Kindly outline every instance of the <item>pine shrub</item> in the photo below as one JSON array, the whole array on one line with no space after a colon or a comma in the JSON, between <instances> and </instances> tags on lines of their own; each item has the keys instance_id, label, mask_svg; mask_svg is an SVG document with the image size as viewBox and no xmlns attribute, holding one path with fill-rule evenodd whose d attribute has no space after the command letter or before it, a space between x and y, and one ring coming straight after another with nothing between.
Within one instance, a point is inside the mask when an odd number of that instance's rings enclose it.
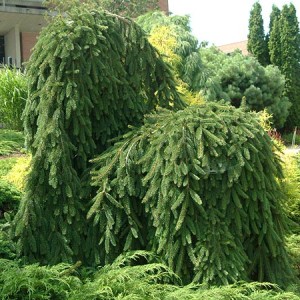
<instances>
[{"instance_id":1,"label":"pine shrub","mask_svg":"<svg viewBox=\"0 0 300 300\"><path fill-rule=\"evenodd\" d=\"M164 110L145 119L145 125L128 133L110 149L95 159L93 173L93 184L99 189L87 216L97 230L99 258L103 263L109 261L118 254L129 249L146 249L153 250L164 258L168 266L184 279L211 284L226 284L240 280L270 281L284 286L294 277L284 245L284 231L286 221L282 213L281 193L277 178L283 177L279 157L272 152L272 140L259 124L259 120L255 115L226 105L210 104L190 107L176 113Z\"/></svg>"}]
</instances>

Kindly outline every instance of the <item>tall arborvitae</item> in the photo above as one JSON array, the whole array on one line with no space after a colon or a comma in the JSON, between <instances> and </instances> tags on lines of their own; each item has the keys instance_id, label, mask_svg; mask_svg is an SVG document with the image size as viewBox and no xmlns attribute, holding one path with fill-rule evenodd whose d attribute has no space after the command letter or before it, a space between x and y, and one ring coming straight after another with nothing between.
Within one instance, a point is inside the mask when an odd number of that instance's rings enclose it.
<instances>
[{"instance_id":1,"label":"tall arborvitae","mask_svg":"<svg viewBox=\"0 0 300 300\"><path fill-rule=\"evenodd\" d=\"M296 10L293 4L284 5L282 11L280 19L280 30L281 52L281 65L279 66L286 79L286 95L289 99L292 105L289 116L286 123L286 128L291 129L296 126L300 126L300 55L300 38L299 25L297 17Z\"/></svg>"},{"instance_id":2,"label":"tall arborvitae","mask_svg":"<svg viewBox=\"0 0 300 300\"><path fill-rule=\"evenodd\" d=\"M270 59L270 63L280 68L281 70L282 62L281 43L280 16L275 16L272 22L272 26L270 31L268 44Z\"/></svg>"},{"instance_id":3,"label":"tall arborvitae","mask_svg":"<svg viewBox=\"0 0 300 300\"><path fill-rule=\"evenodd\" d=\"M166 110L148 117L144 126L125 135L122 140L96 159L93 174L93 184L99 188L88 215L89 219L98 231L97 236L100 260L104 262L129 249L148 249L160 254L171 267L187 281L191 280L213 284L225 284L239 280L250 279L275 282L284 285L291 279L292 273L284 246L284 236L285 220L282 214L281 197L278 180L282 175L279 160L272 150L272 141L268 135L261 127L254 113L248 113L230 106L210 103L202 106L192 106L175 113Z\"/></svg>"},{"instance_id":4,"label":"tall arborvitae","mask_svg":"<svg viewBox=\"0 0 300 300\"><path fill-rule=\"evenodd\" d=\"M30 81L30 94L24 114L27 147L32 151L32 162L24 197L14 221L14 234L17 239L19 252L30 261L38 261L44 263L57 263L62 261L83 260L96 261L95 250L98 242L97 237L92 234L93 226L88 227L86 220L86 206L90 198L90 188L85 189L87 178L82 176L86 173L88 162L92 157L106 149L112 139L128 130L128 125L137 125L141 123L144 115L159 106L175 110L183 105L176 92L170 70L163 62L156 50L150 45L142 30L133 21L82 5L72 9L63 15L59 15L42 31L26 70Z\"/></svg>"},{"instance_id":5,"label":"tall arborvitae","mask_svg":"<svg viewBox=\"0 0 300 300\"><path fill-rule=\"evenodd\" d=\"M271 62L270 43L270 33L271 33L276 20L280 18L280 10L277 6L273 5L272 7L272 11L270 15L269 27L269 31L266 36L266 40L268 56L268 62L269 64L273 62Z\"/></svg>"},{"instance_id":6,"label":"tall arborvitae","mask_svg":"<svg viewBox=\"0 0 300 300\"><path fill-rule=\"evenodd\" d=\"M270 15L269 28L269 32L271 32L275 21L276 19L280 18L280 14L281 12L279 8L275 5L272 5L272 10Z\"/></svg>"},{"instance_id":7,"label":"tall arborvitae","mask_svg":"<svg viewBox=\"0 0 300 300\"><path fill-rule=\"evenodd\" d=\"M263 66L267 65L269 60L268 57L267 45L265 37L264 30L262 14L262 9L260 3L256 2L253 6L250 13L249 24L249 31L248 38L247 49Z\"/></svg>"}]
</instances>

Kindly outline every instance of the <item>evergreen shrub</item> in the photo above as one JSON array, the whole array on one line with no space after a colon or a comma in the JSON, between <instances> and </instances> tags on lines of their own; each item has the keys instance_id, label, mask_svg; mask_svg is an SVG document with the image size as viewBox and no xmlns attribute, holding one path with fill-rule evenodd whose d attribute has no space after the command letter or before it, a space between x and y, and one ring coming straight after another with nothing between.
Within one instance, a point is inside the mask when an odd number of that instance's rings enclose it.
<instances>
[{"instance_id":1,"label":"evergreen shrub","mask_svg":"<svg viewBox=\"0 0 300 300\"><path fill-rule=\"evenodd\" d=\"M128 125L141 125L144 115L160 106L174 111L185 106L177 92L171 71L163 61L157 50L150 45L143 30L131 20L93 8L84 4L72 8L62 15L57 15L41 33L27 67L30 95L26 104L24 115L26 145L33 155L24 196L13 224L14 235L17 239L19 252L29 261L50 264L80 260L90 264L97 264L98 250L93 225L86 222L86 210L93 193L89 186L89 160L106 149L112 143L111 139L129 130Z\"/></svg>"},{"instance_id":2,"label":"evergreen shrub","mask_svg":"<svg viewBox=\"0 0 300 300\"><path fill-rule=\"evenodd\" d=\"M133 299L142 300L146 299L177 300L196 300L200 299L217 300L215 299L224 300L232 299L239 300L258 300L281 299L298 300L300 299L295 293L282 291L278 286L268 283L257 283L259 282L247 283L241 282L236 284L219 287L213 287L209 288L207 285L191 284L184 286L181 285L179 280L169 267L160 263L139 263L142 257L146 261L153 261L153 255L142 251L137 251L123 255L119 257L111 264L109 264L94 273L92 280L86 281L79 290L75 290L69 298L73 300L82 299L90 300L95 299L104 300L127 299Z\"/></svg>"},{"instance_id":3,"label":"evergreen shrub","mask_svg":"<svg viewBox=\"0 0 300 300\"><path fill-rule=\"evenodd\" d=\"M0 258L0 298L4 300L38 300L42 299L77 300L116 300L120 299L137 300L196 300L200 299L215 300L226 300L230 299L241 300L299 300L300 298L295 292L285 292L275 285L270 283L260 283L256 282L250 283L241 282L231 285L210 288L206 285L192 284L181 286L175 274L166 266L158 262L147 263L148 259L153 260L153 256L148 253L139 251L118 257L113 263L97 270L87 279L83 280L80 275L84 270L78 269L78 265L61 264L50 267L34 265L22 265L18 262ZM145 263L138 263L142 258Z\"/></svg>"},{"instance_id":4,"label":"evergreen shrub","mask_svg":"<svg viewBox=\"0 0 300 300\"><path fill-rule=\"evenodd\" d=\"M178 95L171 72L158 53L149 43L143 31L133 21L82 5L71 10L62 16L58 15L41 34L28 66L30 96L25 107L24 120L27 146L32 153L31 167L22 201L13 223L12 233L16 240L19 254L27 261L48 264L81 261L87 265L103 265L111 262L124 251L140 249L151 250L163 257L168 267L187 281L204 282L210 285L225 284L245 279L274 282L284 286L293 281L293 275L283 241L286 224L282 214L278 181L282 174L278 157L272 151L273 144L269 136L260 126L255 114L221 104L194 106L181 110L185 106ZM92 188L89 160L102 153L94 162ZM160 112L151 114L144 121L144 115L155 111L159 106L163 108Z\"/></svg>"},{"instance_id":5,"label":"evergreen shrub","mask_svg":"<svg viewBox=\"0 0 300 300\"><path fill-rule=\"evenodd\" d=\"M285 197L284 207L288 217L292 222L290 228L296 233L300 233L300 155L285 154L283 157L283 164L284 178L281 182L281 186Z\"/></svg>"},{"instance_id":6,"label":"evergreen shrub","mask_svg":"<svg viewBox=\"0 0 300 300\"><path fill-rule=\"evenodd\" d=\"M21 198L21 192L9 183L7 181L1 180L0 181L0 222L3 217L4 217L4 213L7 212L16 212L17 209Z\"/></svg>"},{"instance_id":7,"label":"evergreen shrub","mask_svg":"<svg viewBox=\"0 0 300 300\"><path fill-rule=\"evenodd\" d=\"M12 168L7 174L4 178L6 181L10 183L20 191L23 191L25 187L26 178L29 171L29 167L31 159L31 157L30 156L27 156L23 157L19 157L15 160L15 164Z\"/></svg>"},{"instance_id":8,"label":"evergreen shrub","mask_svg":"<svg viewBox=\"0 0 300 300\"><path fill-rule=\"evenodd\" d=\"M10 234L10 230L12 218L12 214L5 212L4 214L4 218L0 218L0 258L5 259L16 259L16 245L11 238Z\"/></svg>"},{"instance_id":9,"label":"evergreen shrub","mask_svg":"<svg viewBox=\"0 0 300 300\"><path fill-rule=\"evenodd\" d=\"M266 109L268 113L272 115L272 125L278 129L282 128L287 118L291 104L284 93L285 85L285 79L283 75L277 67L270 65L264 68L253 56L244 56L238 51L234 52L229 56L217 49L212 47L201 49L201 57L208 73L207 79L203 86L202 92L206 100L213 101L223 99L229 102L236 107L241 107L244 99L244 103L248 109L253 110L258 112Z\"/></svg>"},{"instance_id":10,"label":"evergreen shrub","mask_svg":"<svg viewBox=\"0 0 300 300\"><path fill-rule=\"evenodd\" d=\"M282 213L281 192L278 180L283 177L279 157L271 151L274 145L266 131L260 126L258 117L253 113L248 113L230 106L217 104L210 104L201 106L192 106L176 113L165 110L147 117L143 126L128 133L122 139L95 160L93 172L93 183L98 189L87 217L97 230L100 260L104 262L129 249L151 249L163 257L169 266L185 279L212 284L226 284L239 280L248 280L269 281L285 285L293 278L288 256L284 247L284 237L286 221Z\"/></svg>"},{"instance_id":11,"label":"evergreen shrub","mask_svg":"<svg viewBox=\"0 0 300 300\"><path fill-rule=\"evenodd\" d=\"M58 299L60 300L69 299L70 292L80 286L81 282L79 278L70 274L70 269L72 270L70 265L62 264L51 267L33 265L21 266L18 261L14 261L5 259L0 259L0 298L3 299L25 300L52 299Z\"/></svg>"},{"instance_id":12,"label":"evergreen shrub","mask_svg":"<svg viewBox=\"0 0 300 300\"><path fill-rule=\"evenodd\" d=\"M292 258L293 266L295 270L298 277L300 278L300 237L299 232L297 236L297 234L294 234L290 235L287 239L287 248L289 253Z\"/></svg>"},{"instance_id":13,"label":"evergreen shrub","mask_svg":"<svg viewBox=\"0 0 300 300\"><path fill-rule=\"evenodd\" d=\"M6 234L4 231L3 233L1 229L0 231L0 255L1 259L15 259L16 257L15 249L13 244L11 240Z\"/></svg>"},{"instance_id":14,"label":"evergreen shrub","mask_svg":"<svg viewBox=\"0 0 300 300\"><path fill-rule=\"evenodd\" d=\"M0 159L0 177L2 180L4 176L12 169L15 164L17 160L17 158L15 157L7 157L4 159Z\"/></svg>"}]
</instances>

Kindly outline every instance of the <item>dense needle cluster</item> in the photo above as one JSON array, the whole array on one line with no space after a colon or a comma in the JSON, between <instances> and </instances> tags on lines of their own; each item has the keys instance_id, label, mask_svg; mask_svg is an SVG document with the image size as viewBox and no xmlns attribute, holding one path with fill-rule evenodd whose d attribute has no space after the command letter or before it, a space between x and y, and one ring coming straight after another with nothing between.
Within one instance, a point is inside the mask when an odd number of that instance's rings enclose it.
<instances>
[{"instance_id":1,"label":"dense needle cluster","mask_svg":"<svg viewBox=\"0 0 300 300\"><path fill-rule=\"evenodd\" d=\"M55 19L41 34L27 70L30 81L30 97L27 102L24 116L27 145L32 153L32 161L24 196L13 224L13 232L17 241L19 253L30 262L53 264L80 260L87 265L104 264L112 261L125 250L146 249L159 253L170 267L187 281L191 280L213 284L227 283L244 279L264 280L284 284L291 274L283 240L284 222L281 212L278 180L281 176L280 163L272 150L273 144L253 115L226 105L214 104L184 108L175 88L170 70L147 40L140 28L131 20L83 6ZM89 160L100 154L93 166L91 180ZM128 125L136 126L130 131ZM145 120L143 115L151 113Z\"/></svg>"},{"instance_id":2,"label":"dense needle cluster","mask_svg":"<svg viewBox=\"0 0 300 300\"><path fill-rule=\"evenodd\" d=\"M63 16L57 16L41 34L27 68L27 74L30 79L30 96L27 102L24 115L27 146L31 150L33 157L24 198L15 219L14 233L17 238L20 252L31 261L39 261L45 263L55 263L77 259L87 261L95 248L94 237L86 241L91 235L86 220L86 206L89 200L89 194L82 195L82 186L87 186L89 179L83 176L87 171L89 160L107 148L110 144L109 140L128 131L128 125L138 125L142 123L143 116L159 106L171 109L177 109L184 106L176 91L170 70L160 57L158 53L149 43L141 28L128 19L83 6L75 8Z\"/></svg>"},{"instance_id":3,"label":"dense needle cluster","mask_svg":"<svg viewBox=\"0 0 300 300\"><path fill-rule=\"evenodd\" d=\"M272 151L272 143L269 137L259 124L254 114L248 114L227 105L207 104L203 106L190 107L176 113L165 110L147 117L143 126L126 134L123 139L96 159L93 174L93 182L99 189L87 216L98 228L98 237L102 258L106 259L125 250L145 248L154 251L164 257L168 265L184 278L212 284L224 284L238 280L252 279L282 283L291 275L287 254L284 249L283 232L284 221L281 214L280 193L277 179L282 177L278 158Z\"/></svg>"}]
</instances>

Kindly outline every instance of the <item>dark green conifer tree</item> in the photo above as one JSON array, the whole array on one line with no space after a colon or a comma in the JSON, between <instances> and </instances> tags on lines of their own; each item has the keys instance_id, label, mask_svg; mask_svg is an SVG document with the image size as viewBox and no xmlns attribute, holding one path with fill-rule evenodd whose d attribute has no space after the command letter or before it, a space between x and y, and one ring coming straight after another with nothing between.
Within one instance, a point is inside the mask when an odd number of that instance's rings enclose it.
<instances>
[{"instance_id":1,"label":"dark green conifer tree","mask_svg":"<svg viewBox=\"0 0 300 300\"><path fill-rule=\"evenodd\" d=\"M285 89L286 95L289 99L292 105L289 116L286 123L286 128L292 129L296 126L300 125L300 54L300 38L299 25L298 21L295 6L292 4L283 6L280 19L280 31L281 53L281 66L279 66L286 79L286 84Z\"/></svg>"},{"instance_id":2,"label":"dark green conifer tree","mask_svg":"<svg viewBox=\"0 0 300 300\"><path fill-rule=\"evenodd\" d=\"M272 5L272 10L270 15L269 28L269 32L271 32L275 21L276 19L280 18L281 11L280 10L276 5Z\"/></svg>"},{"instance_id":3,"label":"dark green conifer tree","mask_svg":"<svg viewBox=\"0 0 300 300\"><path fill-rule=\"evenodd\" d=\"M155 10L158 9L158 0L126 0L128 1L120 0L97 0L99 4L102 8L114 13L124 16L128 17L135 18L146 13L151 10Z\"/></svg>"},{"instance_id":4,"label":"dark green conifer tree","mask_svg":"<svg viewBox=\"0 0 300 300\"><path fill-rule=\"evenodd\" d=\"M280 18L280 10L277 6L273 5L272 6L272 10L270 16L269 27L269 31L266 36L266 40L268 56L268 64L272 63L271 62L270 51L270 34L272 31L275 21Z\"/></svg>"},{"instance_id":5,"label":"dark green conifer tree","mask_svg":"<svg viewBox=\"0 0 300 300\"><path fill-rule=\"evenodd\" d=\"M57 0L47 0L46 5L50 8L56 10L67 12L71 8L75 6L80 6L84 3L95 8L100 8L108 11L112 13L126 17L135 18L140 15L144 14L149 11L158 9L158 0L97 0L63 0L65 1Z\"/></svg>"},{"instance_id":6,"label":"dark green conifer tree","mask_svg":"<svg viewBox=\"0 0 300 300\"><path fill-rule=\"evenodd\" d=\"M274 282L284 285L293 277L287 254L284 247L284 232L286 225L282 212L280 188L278 182L282 175L279 159L272 151L273 144L269 136L260 126L256 115L227 105L210 103L202 106L192 106L175 113L164 110L147 118L144 126L124 135L123 139L94 161L93 182L98 189L87 217L95 226L102 261L110 260L119 253L131 249L145 249L155 251L186 281L191 280L213 284L227 284L234 281L248 279Z\"/></svg>"},{"instance_id":7,"label":"dark green conifer tree","mask_svg":"<svg viewBox=\"0 0 300 300\"><path fill-rule=\"evenodd\" d=\"M250 54L251 53L263 66L267 65L269 60L268 57L267 45L265 37L264 30L262 14L262 10L261 6L259 2L255 2L252 8L250 13L249 24L249 30L247 48Z\"/></svg>"},{"instance_id":8,"label":"dark green conifer tree","mask_svg":"<svg viewBox=\"0 0 300 300\"><path fill-rule=\"evenodd\" d=\"M83 186L88 186L88 178L84 177L87 172L88 162L95 154L99 154L109 146L110 139L114 138L128 130L128 125L140 125L144 115L159 106L171 109L177 109L184 106L175 89L171 72L157 52L149 43L141 28L131 20L94 9L89 6L81 5L72 9L63 15L59 15L42 31L26 70L30 81L30 95L25 108L24 119L27 146L32 152L31 170L29 174L24 197L14 221L13 231L18 243L19 252L30 261L38 261L42 263L53 264L63 261L83 260L95 263L96 238L91 232L93 227L86 224L86 207L90 198L90 189L84 190Z\"/></svg>"},{"instance_id":9,"label":"dark green conifer tree","mask_svg":"<svg viewBox=\"0 0 300 300\"><path fill-rule=\"evenodd\" d=\"M270 63L280 68L281 70L282 62L281 43L281 39L280 20L280 16L278 16L273 19L272 23L272 27L270 33L268 45L270 58Z\"/></svg>"}]
</instances>

